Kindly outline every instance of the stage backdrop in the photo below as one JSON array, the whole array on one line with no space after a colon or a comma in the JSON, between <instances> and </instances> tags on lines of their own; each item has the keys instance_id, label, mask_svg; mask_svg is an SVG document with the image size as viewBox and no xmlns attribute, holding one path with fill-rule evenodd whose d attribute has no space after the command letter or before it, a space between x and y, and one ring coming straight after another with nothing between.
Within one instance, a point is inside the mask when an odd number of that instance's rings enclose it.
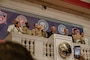
<instances>
[{"instance_id":1,"label":"stage backdrop","mask_svg":"<svg viewBox=\"0 0 90 60\"><path fill-rule=\"evenodd\" d=\"M48 32L50 31L50 27L53 25L55 25L57 29L57 33L60 34L64 34L64 29L67 28L69 29L69 33L71 36L72 32L73 27L74 28L78 28L81 34L82 31L83 33L83 27L79 25L74 24L66 22L65 22L58 20L46 17L36 15L32 14L19 11L9 9L5 8L0 8L0 39L3 39L8 35L7 30L8 26L12 24L13 24L13 20L15 19L19 20L22 24L24 26L25 26L25 22L29 21L30 23L30 29L33 29L34 27L34 23L37 23L44 26L46 28L44 30Z\"/></svg>"}]
</instances>

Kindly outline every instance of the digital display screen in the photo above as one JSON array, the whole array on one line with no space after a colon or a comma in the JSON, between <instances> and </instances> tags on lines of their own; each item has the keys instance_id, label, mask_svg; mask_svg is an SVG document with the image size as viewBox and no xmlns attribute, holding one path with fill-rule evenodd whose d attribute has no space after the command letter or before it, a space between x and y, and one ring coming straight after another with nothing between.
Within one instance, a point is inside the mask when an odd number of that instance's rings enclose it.
<instances>
[{"instance_id":1,"label":"digital display screen","mask_svg":"<svg viewBox=\"0 0 90 60\"><path fill-rule=\"evenodd\" d=\"M75 55L80 55L80 47L75 47Z\"/></svg>"},{"instance_id":2,"label":"digital display screen","mask_svg":"<svg viewBox=\"0 0 90 60\"><path fill-rule=\"evenodd\" d=\"M78 59L80 58L81 49L80 46L75 46L74 49L74 57Z\"/></svg>"}]
</instances>

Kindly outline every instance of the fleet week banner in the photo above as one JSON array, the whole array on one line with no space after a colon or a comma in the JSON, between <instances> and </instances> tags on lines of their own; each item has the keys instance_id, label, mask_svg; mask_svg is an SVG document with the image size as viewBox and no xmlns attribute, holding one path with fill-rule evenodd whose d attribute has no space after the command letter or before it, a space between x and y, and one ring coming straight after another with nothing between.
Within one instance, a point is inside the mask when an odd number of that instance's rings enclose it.
<instances>
[{"instance_id":1,"label":"fleet week banner","mask_svg":"<svg viewBox=\"0 0 90 60\"><path fill-rule=\"evenodd\" d=\"M0 8L0 39L3 40L1 39L5 40L4 39L8 34L7 29L9 25L13 24L13 20L17 19L20 20L23 26L26 24L24 23L28 21L29 23L30 21L30 28L28 29L32 30L34 28L34 24L37 23L44 26L46 28L43 30L49 32L50 31L50 27L53 25L55 25L57 29L56 33L57 32L59 34L64 34L64 29L67 28L69 29L69 35L72 35L72 32L73 28L79 28L77 29L81 32L79 33L83 32L83 30L82 26L70 23L65 22L58 20L50 18L45 17L32 14L30 14L26 13L13 10L4 8Z\"/></svg>"}]
</instances>

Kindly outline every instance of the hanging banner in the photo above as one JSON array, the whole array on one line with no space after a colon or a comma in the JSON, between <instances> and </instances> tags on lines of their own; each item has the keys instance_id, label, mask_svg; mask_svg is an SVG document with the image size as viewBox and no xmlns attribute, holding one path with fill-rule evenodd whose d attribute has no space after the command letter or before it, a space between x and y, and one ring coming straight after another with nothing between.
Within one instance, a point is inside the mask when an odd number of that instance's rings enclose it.
<instances>
[{"instance_id":1,"label":"hanging banner","mask_svg":"<svg viewBox=\"0 0 90 60\"><path fill-rule=\"evenodd\" d=\"M90 9L90 1L82 0L62 0L64 1L75 5L79 6Z\"/></svg>"}]
</instances>

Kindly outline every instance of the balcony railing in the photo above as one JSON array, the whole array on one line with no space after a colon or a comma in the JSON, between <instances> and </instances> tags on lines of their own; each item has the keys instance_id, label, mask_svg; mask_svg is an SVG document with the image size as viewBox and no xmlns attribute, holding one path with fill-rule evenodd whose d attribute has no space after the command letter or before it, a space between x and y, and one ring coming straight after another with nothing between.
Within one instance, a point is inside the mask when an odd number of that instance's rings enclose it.
<instances>
[{"instance_id":1,"label":"balcony railing","mask_svg":"<svg viewBox=\"0 0 90 60\"><path fill-rule=\"evenodd\" d=\"M63 42L64 41L70 43L72 50L72 54L70 55L71 56L66 59L67 60L74 60L74 49L73 51L74 46L78 46L77 45L81 46L81 54L84 56L85 60L90 60L90 47L86 45L82 44L73 44L72 42L72 38L68 36L66 36L55 34L53 35L49 38L40 37L27 35L23 34L12 33L8 35L5 39L6 40L16 42L20 44L21 44L29 50L27 51L30 51L32 56L36 59L39 60L60 60L58 59L63 60L60 56L59 58L58 50L57 47L58 49L58 44Z\"/></svg>"}]
</instances>

